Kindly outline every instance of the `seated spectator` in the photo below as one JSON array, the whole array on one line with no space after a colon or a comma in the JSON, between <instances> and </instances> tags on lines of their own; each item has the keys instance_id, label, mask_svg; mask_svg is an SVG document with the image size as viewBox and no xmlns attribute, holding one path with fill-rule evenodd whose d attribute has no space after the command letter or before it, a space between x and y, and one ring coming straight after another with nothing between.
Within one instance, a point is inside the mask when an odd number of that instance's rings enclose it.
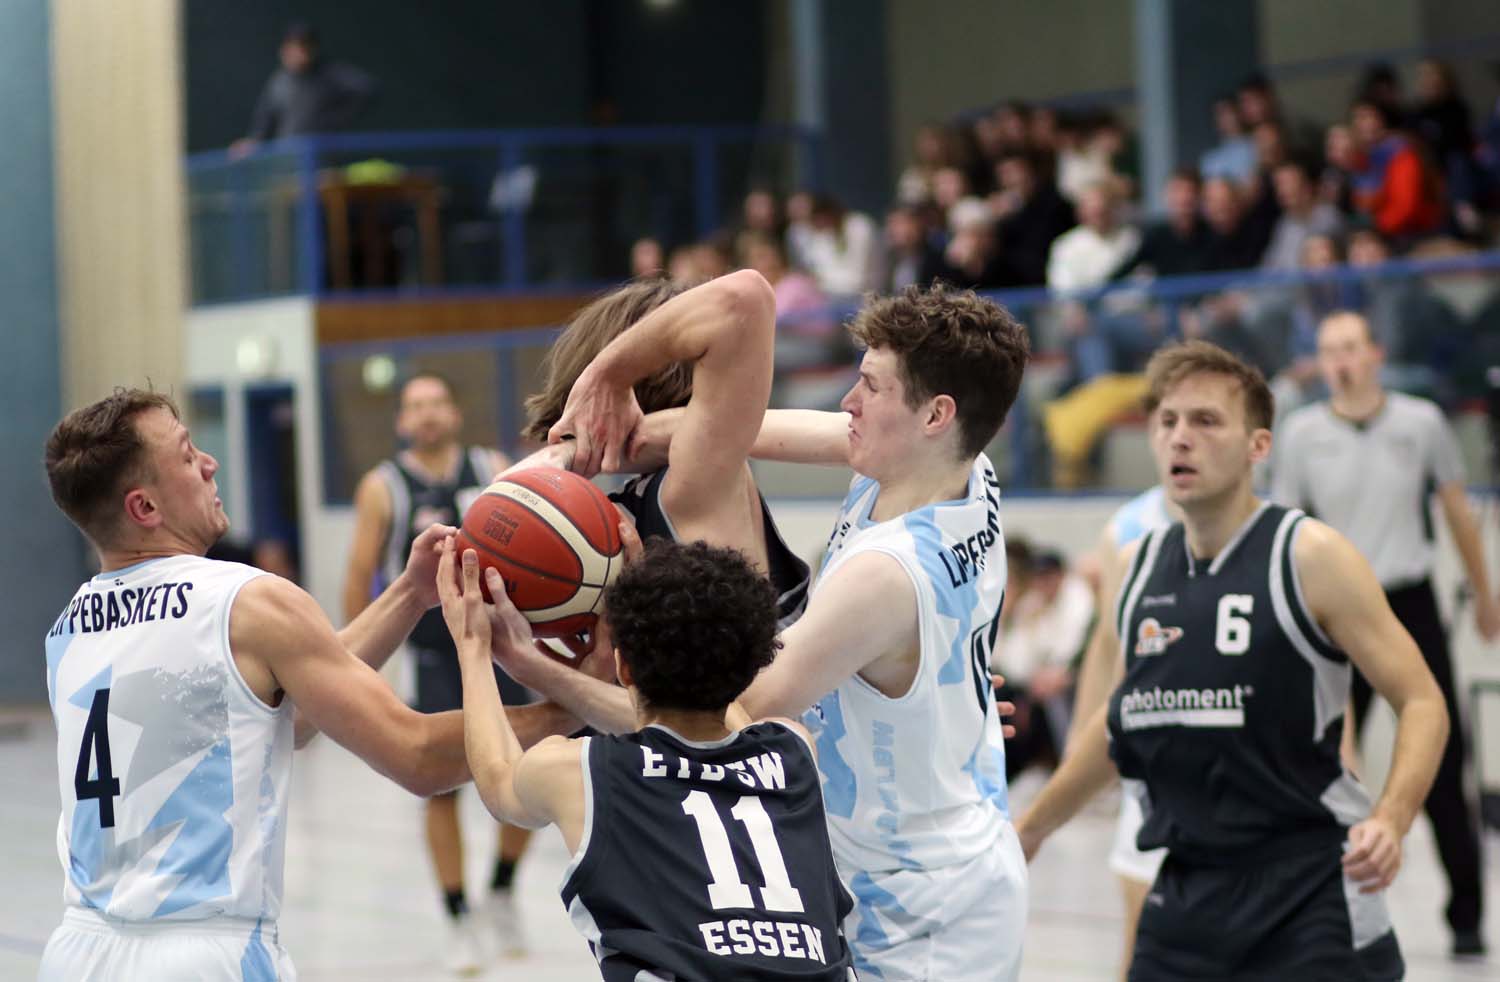
<instances>
[{"instance_id":1,"label":"seated spectator","mask_svg":"<svg viewBox=\"0 0 1500 982\"><path fill-rule=\"evenodd\" d=\"M1222 177L1243 186L1252 183L1256 165L1256 151L1253 139L1247 134L1234 98L1226 96L1215 100L1213 107L1214 121L1219 134L1219 143L1200 157L1199 170L1205 182Z\"/></svg>"},{"instance_id":2,"label":"seated spectator","mask_svg":"<svg viewBox=\"0 0 1500 982\"><path fill-rule=\"evenodd\" d=\"M1373 272L1357 284L1354 306L1365 314L1372 338L1384 349L1387 359L1383 374L1389 386L1444 402L1451 400L1447 386L1455 358L1464 345L1463 328L1453 309L1435 295L1420 277L1378 271L1392 256L1390 243L1373 229L1363 228L1349 235L1348 262L1352 269Z\"/></svg>"},{"instance_id":3,"label":"seated spectator","mask_svg":"<svg viewBox=\"0 0 1500 982\"><path fill-rule=\"evenodd\" d=\"M1111 274L1134 254L1140 243L1140 234L1135 228L1120 224L1114 190L1109 183L1100 183L1088 188L1078 201L1078 226L1058 237L1052 244L1047 265L1047 286L1063 294L1088 291L1106 284Z\"/></svg>"},{"instance_id":4,"label":"seated spectator","mask_svg":"<svg viewBox=\"0 0 1500 982\"><path fill-rule=\"evenodd\" d=\"M742 230L756 231L781 239L785 233L785 225L782 219L780 204L775 193L767 189L757 188L748 192L741 206L740 226Z\"/></svg>"},{"instance_id":5,"label":"seated spectator","mask_svg":"<svg viewBox=\"0 0 1500 982\"><path fill-rule=\"evenodd\" d=\"M1183 275L1205 271L1210 234L1200 215L1200 182L1197 173L1190 169L1179 169L1168 178L1163 195L1166 213L1165 219L1146 227L1137 251L1111 275L1119 279L1135 273L1146 277Z\"/></svg>"},{"instance_id":6,"label":"seated spectator","mask_svg":"<svg viewBox=\"0 0 1500 982\"><path fill-rule=\"evenodd\" d=\"M1399 75L1391 64L1384 62L1366 64L1356 88L1355 102L1369 102L1389 112L1391 128L1402 128L1405 124L1403 113L1403 97Z\"/></svg>"},{"instance_id":7,"label":"seated spectator","mask_svg":"<svg viewBox=\"0 0 1500 982\"><path fill-rule=\"evenodd\" d=\"M1253 132L1256 127L1264 123L1275 123L1285 135L1290 153L1309 156L1318 152L1323 136L1318 126L1310 121L1293 117L1285 112L1270 80L1262 74L1255 73L1242 81L1236 91L1236 106L1244 126Z\"/></svg>"},{"instance_id":8,"label":"seated spectator","mask_svg":"<svg viewBox=\"0 0 1500 982\"><path fill-rule=\"evenodd\" d=\"M813 279L790 268L785 247L780 239L761 231L747 230L738 235L737 244L741 265L759 272L773 288L778 333L820 340L832 339L839 325L827 312L828 301Z\"/></svg>"},{"instance_id":9,"label":"seated spectator","mask_svg":"<svg viewBox=\"0 0 1500 982\"><path fill-rule=\"evenodd\" d=\"M660 242L653 237L642 237L632 244L630 256L631 277L637 278L661 276L665 268L664 252Z\"/></svg>"},{"instance_id":10,"label":"seated spectator","mask_svg":"<svg viewBox=\"0 0 1500 982\"><path fill-rule=\"evenodd\" d=\"M1363 155L1363 165L1354 175L1353 189L1355 207L1370 219L1377 231L1389 238L1405 242L1436 232L1444 219L1439 178L1425 162L1419 149L1410 139L1395 128L1395 113L1387 107L1367 99L1355 104L1352 114L1352 130Z\"/></svg>"},{"instance_id":11,"label":"seated spectator","mask_svg":"<svg viewBox=\"0 0 1500 982\"><path fill-rule=\"evenodd\" d=\"M938 170L933 177L933 189L932 202L944 217L944 222L949 211L961 200L970 196L970 180L964 171L955 167L946 167Z\"/></svg>"},{"instance_id":12,"label":"seated spectator","mask_svg":"<svg viewBox=\"0 0 1500 982\"><path fill-rule=\"evenodd\" d=\"M674 281L691 284L698 284L724 275L731 270L733 258L731 252L719 237L675 248L668 257L667 276Z\"/></svg>"},{"instance_id":13,"label":"seated spectator","mask_svg":"<svg viewBox=\"0 0 1500 982\"><path fill-rule=\"evenodd\" d=\"M1046 282L1046 264L1052 242L1075 224L1074 209L1051 183L1046 181L1039 172L1034 156L1029 153L1011 153L1004 156L996 167L999 189L989 199L991 210L999 222L999 238L1004 257L1021 285L1040 285Z\"/></svg>"},{"instance_id":14,"label":"seated spectator","mask_svg":"<svg viewBox=\"0 0 1500 982\"><path fill-rule=\"evenodd\" d=\"M933 199L933 179L938 170L956 164L956 156L949 133L942 125L930 123L918 128L913 141L913 160L902 172L897 180L896 199L898 204L919 205Z\"/></svg>"},{"instance_id":15,"label":"seated spectator","mask_svg":"<svg viewBox=\"0 0 1500 982\"><path fill-rule=\"evenodd\" d=\"M935 273L939 257L938 251L929 244L926 223L921 210L912 206L897 206L888 212L885 223L884 268L876 288L879 293L896 293L913 284L925 285L930 283Z\"/></svg>"},{"instance_id":16,"label":"seated spectator","mask_svg":"<svg viewBox=\"0 0 1500 982\"><path fill-rule=\"evenodd\" d=\"M1123 154L1123 136L1116 122L1107 114L1084 121L1078 120L1069 121L1065 131L1060 127L1056 182L1061 194L1076 206L1089 187L1099 184L1108 184L1116 200L1124 200L1133 194L1134 183L1131 177L1121 172L1117 166Z\"/></svg>"},{"instance_id":17,"label":"seated spectator","mask_svg":"<svg viewBox=\"0 0 1500 982\"><path fill-rule=\"evenodd\" d=\"M1008 264L997 241L996 226L988 206L980 200L971 198L959 202L950 213L951 237L941 256L931 270L932 274L953 286L969 289L998 289L1020 285L1018 275Z\"/></svg>"},{"instance_id":18,"label":"seated spectator","mask_svg":"<svg viewBox=\"0 0 1500 982\"><path fill-rule=\"evenodd\" d=\"M788 245L795 262L810 273L823 291L832 296L857 295L874 288L880 272L880 230L870 216L846 209L838 200L827 194L813 195L806 223L793 222L788 229Z\"/></svg>"},{"instance_id":19,"label":"seated spectator","mask_svg":"<svg viewBox=\"0 0 1500 982\"><path fill-rule=\"evenodd\" d=\"M1047 106L1037 106L1032 112L1028 134L1028 142L1032 158L1036 166L1039 180L1056 185L1057 167L1056 159L1059 145L1059 116L1056 110Z\"/></svg>"},{"instance_id":20,"label":"seated spectator","mask_svg":"<svg viewBox=\"0 0 1500 982\"><path fill-rule=\"evenodd\" d=\"M1419 62L1417 76L1418 101L1409 116L1412 132L1424 142L1445 180L1447 194L1452 204L1457 231L1467 237L1475 237L1481 230L1481 219L1478 211L1479 195L1479 177L1474 158L1475 141L1469 107L1459 90L1453 71L1445 62L1429 58Z\"/></svg>"},{"instance_id":21,"label":"seated spectator","mask_svg":"<svg viewBox=\"0 0 1500 982\"><path fill-rule=\"evenodd\" d=\"M1276 360L1282 367L1270 379L1277 421L1296 408L1322 397L1324 389L1316 358L1318 325L1332 312L1350 307L1350 290L1346 284L1336 280L1319 280L1300 284L1292 291L1290 306L1282 310L1265 310L1259 332L1267 337L1278 330L1284 334ZM1340 266L1342 256L1338 238L1327 234L1311 232L1302 239L1298 257L1298 269L1310 273L1326 272ZM1285 323L1277 324L1278 315L1285 315Z\"/></svg>"},{"instance_id":22,"label":"seated spectator","mask_svg":"<svg viewBox=\"0 0 1500 982\"><path fill-rule=\"evenodd\" d=\"M1245 221L1244 195L1239 185L1227 178L1217 177L1205 181L1203 191L1203 211L1209 234L1204 256L1205 270L1222 271L1253 268L1258 265L1267 243L1265 239Z\"/></svg>"},{"instance_id":23,"label":"seated spectator","mask_svg":"<svg viewBox=\"0 0 1500 982\"><path fill-rule=\"evenodd\" d=\"M1304 245L1310 236L1340 237L1344 228L1343 217L1333 205L1318 200L1311 170L1301 160L1287 160L1276 167L1273 176L1275 194L1281 208L1281 214L1273 229L1270 243L1262 258L1261 267L1270 270L1292 270L1304 267Z\"/></svg>"},{"instance_id":24,"label":"seated spectator","mask_svg":"<svg viewBox=\"0 0 1500 982\"><path fill-rule=\"evenodd\" d=\"M1269 243L1275 225L1281 214L1281 207L1275 191L1274 176L1275 169L1289 158L1285 134L1280 124L1268 121L1257 124L1251 131L1257 150L1256 174L1250 186L1244 189L1245 222L1251 238L1262 243Z\"/></svg>"},{"instance_id":25,"label":"seated spectator","mask_svg":"<svg viewBox=\"0 0 1500 982\"><path fill-rule=\"evenodd\" d=\"M1347 125L1336 124L1328 128L1324 144L1324 156L1325 164L1319 175L1318 198L1335 207L1345 216L1354 212L1353 193L1354 174L1362 165L1360 155L1351 130Z\"/></svg>"},{"instance_id":26,"label":"seated spectator","mask_svg":"<svg viewBox=\"0 0 1500 982\"><path fill-rule=\"evenodd\" d=\"M1007 777L1012 779L1034 764L1054 765L1061 754L1069 723L1069 696L1074 680L1076 659L1081 655L1094 619L1094 593L1083 578L1067 570L1063 557L1053 550L1029 555L1029 576L1022 580L1025 586L1018 596L1006 598L1012 616L1003 617L991 663L1006 679L1003 696L1016 704L1016 713L1009 721L1017 728L1016 736L1006 742ZM1026 552L1016 562L1027 562ZM1007 560L1013 550L1007 542Z\"/></svg>"}]
</instances>

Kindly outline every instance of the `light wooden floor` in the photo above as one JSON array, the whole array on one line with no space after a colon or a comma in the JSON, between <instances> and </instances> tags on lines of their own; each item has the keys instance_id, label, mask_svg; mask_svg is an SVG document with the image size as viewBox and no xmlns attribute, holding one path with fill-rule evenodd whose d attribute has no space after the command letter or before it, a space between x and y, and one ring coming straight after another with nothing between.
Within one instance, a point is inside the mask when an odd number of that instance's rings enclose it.
<instances>
[{"instance_id":1,"label":"light wooden floor","mask_svg":"<svg viewBox=\"0 0 1500 982\"><path fill-rule=\"evenodd\" d=\"M329 742L321 740L297 758L292 799L282 936L305 982L423 982L450 978L439 968L442 934L439 906L422 845L419 803ZM0 719L0 865L6 884L0 895L0 980L32 979L45 941L61 915L61 875L55 851L57 808L53 730L45 712ZM1102 801L1050 842L1032 869L1032 899L1023 978L1040 982L1077 982L1112 979L1120 926L1116 888L1104 865L1113 825L1112 802ZM538 835L519 875L518 889L531 946L528 958L496 960L483 978L538 982L598 978L588 951L567 920L556 892L566 859L560 839L551 831ZM1448 937L1439 913L1446 891L1424 820L1420 820L1408 842L1407 865L1389 897L1413 982L1500 979L1500 957L1485 963L1453 964L1446 956ZM472 883L485 880L493 846L493 828L474 794L467 792L463 809ZM1500 882L1500 842L1492 835L1488 843L1488 882ZM1500 905L1492 890L1486 935L1500 944ZM1014 792L1019 801L1034 793L1036 781L1026 781Z\"/></svg>"}]
</instances>

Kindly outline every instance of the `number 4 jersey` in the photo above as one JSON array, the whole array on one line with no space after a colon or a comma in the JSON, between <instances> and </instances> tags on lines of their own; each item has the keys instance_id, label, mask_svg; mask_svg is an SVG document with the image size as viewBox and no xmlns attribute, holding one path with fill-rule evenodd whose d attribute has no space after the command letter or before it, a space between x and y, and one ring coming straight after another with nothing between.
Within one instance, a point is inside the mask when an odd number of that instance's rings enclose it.
<instances>
[{"instance_id":1,"label":"number 4 jersey","mask_svg":"<svg viewBox=\"0 0 1500 982\"><path fill-rule=\"evenodd\" d=\"M815 761L808 743L784 724L763 721L714 742L693 742L658 724L626 736L590 736L583 751L586 816L583 837L564 880L562 895L574 925L591 944L606 982L739 979L790 980L852 980L851 957L839 925L853 906L833 862Z\"/></svg>"},{"instance_id":2,"label":"number 4 jersey","mask_svg":"<svg viewBox=\"0 0 1500 982\"><path fill-rule=\"evenodd\" d=\"M248 566L178 555L99 575L82 585L49 632L45 643L49 696L58 734L58 771L62 813L57 837L67 903L127 921L194 920L228 916L274 923L280 909L287 795L293 743L290 702L275 709L260 702L240 675L228 649L229 612L240 587L262 573Z\"/></svg>"}]
</instances>

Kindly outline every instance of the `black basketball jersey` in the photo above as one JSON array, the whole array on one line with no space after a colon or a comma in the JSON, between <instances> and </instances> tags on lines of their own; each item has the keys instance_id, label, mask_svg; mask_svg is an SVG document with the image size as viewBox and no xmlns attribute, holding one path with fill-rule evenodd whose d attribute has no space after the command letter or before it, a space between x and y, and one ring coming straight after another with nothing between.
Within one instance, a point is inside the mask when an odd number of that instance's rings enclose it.
<instances>
[{"instance_id":1,"label":"black basketball jersey","mask_svg":"<svg viewBox=\"0 0 1500 982\"><path fill-rule=\"evenodd\" d=\"M1341 766L1339 744L1350 679L1349 659L1329 641L1305 607L1293 559L1293 542L1304 513L1264 503L1212 561L1190 557L1182 523L1157 530L1144 537L1121 591L1115 614L1127 670L1110 703L1111 752L1122 776L1144 781L1146 820L1137 841L1142 850L1164 846L1182 861L1212 864L1240 862L1321 847L1343 839L1346 827L1366 818L1371 804L1364 788Z\"/></svg>"},{"instance_id":2,"label":"black basketball jersey","mask_svg":"<svg viewBox=\"0 0 1500 982\"><path fill-rule=\"evenodd\" d=\"M760 501L770 581L778 594L778 624L784 629L797 619L805 609L811 573L810 567L785 544L762 497ZM611 499L631 513L635 520L637 530L643 541L654 536L680 541L675 528L661 506L660 495L667 468L634 478L619 491L610 495Z\"/></svg>"},{"instance_id":3,"label":"black basketball jersey","mask_svg":"<svg viewBox=\"0 0 1500 982\"><path fill-rule=\"evenodd\" d=\"M420 533L434 523L457 525L468 507L490 482L494 462L489 452L479 447L468 447L461 453L458 470L449 478L435 481L415 469L400 455L382 462L376 469L391 494L392 508L383 573L385 586L394 581L404 567L412 545ZM455 647L439 608L433 608L422 616L409 638L413 645L431 650L442 650Z\"/></svg>"},{"instance_id":4,"label":"black basketball jersey","mask_svg":"<svg viewBox=\"0 0 1500 982\"><path fill-rule=\"evenodd\" d=\"M641 979L687 980L847 980L853 978L851 956L840 927L854 904L838 877L828 836L819 773L808 743L783 724L763 721L713 743L692 742L657 724L626 736L590 736L584 751L587 815L583 838L562 889L563 901L597 957L604 982L637 982Z\"/></svg>"}]
</instances>

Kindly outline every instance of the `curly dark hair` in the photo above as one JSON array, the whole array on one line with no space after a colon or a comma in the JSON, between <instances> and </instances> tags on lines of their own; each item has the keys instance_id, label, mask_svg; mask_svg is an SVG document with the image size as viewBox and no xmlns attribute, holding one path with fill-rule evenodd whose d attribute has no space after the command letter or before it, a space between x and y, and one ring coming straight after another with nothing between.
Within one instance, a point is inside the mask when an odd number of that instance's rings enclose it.
<instances>
[{"instance_id":1,"label":"curly dark hair","mask_svg":"<svg viewBox=\"0 0 1500 982\"><path fill-rule=\"evenodd\" d=\"M652 708L697 711L721 711L747 687L759 671L769 665L781 643L777 638L776 591L739 551L696 542L683 544L663 539L651 539L641 560L626 566L605 593L605 614L616 645L644 702Z\"/></svg>"}]
</instances>

